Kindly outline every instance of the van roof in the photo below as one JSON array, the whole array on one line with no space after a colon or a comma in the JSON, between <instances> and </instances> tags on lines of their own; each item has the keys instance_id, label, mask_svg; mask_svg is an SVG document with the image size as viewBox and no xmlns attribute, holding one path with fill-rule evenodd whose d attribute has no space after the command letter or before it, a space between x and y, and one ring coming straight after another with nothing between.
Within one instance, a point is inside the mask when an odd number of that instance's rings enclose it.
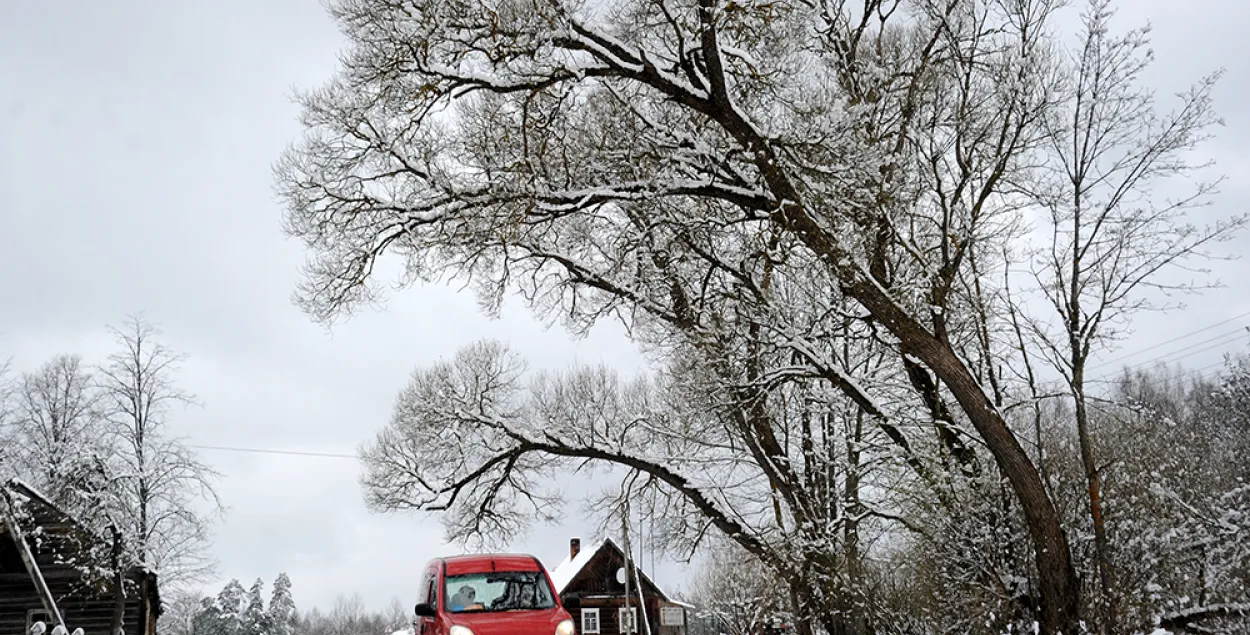
<instances>
[{"instance_id":1,"label":"van roof","mask_svg":"<svg viewBox=\"0 0 1250 635\"><path fill-rule=\"evenodd\" d=\"M526 554L470 554L441 558L445 565L447 575L460 575L475 573L495 571L506 572L514 571L535 572L544 571L544 567L534 556Z\"/></svg>"}]
</instances>

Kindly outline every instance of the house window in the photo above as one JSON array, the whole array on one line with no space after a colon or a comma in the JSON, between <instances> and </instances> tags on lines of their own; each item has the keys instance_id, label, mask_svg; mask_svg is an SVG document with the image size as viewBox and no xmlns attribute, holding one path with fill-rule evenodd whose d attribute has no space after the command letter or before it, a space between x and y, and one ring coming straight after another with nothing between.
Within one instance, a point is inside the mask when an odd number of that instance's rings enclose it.
<instances>
[{"instance_id":1,"label":"house window","mask_svg":"<svg viewBox=\"0 0 1250 635\"><path fill-rule=\"evenodd\" d=\"M631 633L637 633L637 607L630 607L627 609L622 607L618 609L618 623L620 626L620 633L624 634Z\"/></svg>"},{"instance_id":2,"label":"house window","mask_svg":"<svg viewBox=\"0 0 1250 635\"><path fill-rule=\"evenodd\" d=\"M45 632L50 632L55 625L49 613L43 610L33 609L27 612L26 630L25 633L29 633L32 626L36 623L43 622L46 628Z\"/></svg>"},{"instance_id":3,"label":"house window","mask_svg":"<svg viewBox=\"0 0 1250 635\"><path fill-rule=\"evenodd\" d=\"M666 606L660 608L660 622L661 626L684 626L684 610L679 606Z\"/></svg>"},{"instance_id":4,"label":"house window","mask_svg":"<svg viewBox=\"0 0 1250 635\"><path fill-rule=\"evenodd\" d=\"M590 634L600 634L600 621L598 608L581 609L581 618L582 624L581 631L583 635Z\"/></svg>"}]
</instances>

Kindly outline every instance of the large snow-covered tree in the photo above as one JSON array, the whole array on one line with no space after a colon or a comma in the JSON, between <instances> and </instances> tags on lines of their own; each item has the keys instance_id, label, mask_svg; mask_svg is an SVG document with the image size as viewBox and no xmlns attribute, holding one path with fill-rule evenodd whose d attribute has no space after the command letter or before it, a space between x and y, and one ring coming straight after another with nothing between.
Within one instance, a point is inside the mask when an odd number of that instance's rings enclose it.
<instances>
[{"instance_id":1,"label":"large snow-covered tree","mask_svg":"<svg viewBox=\"0 0 1250 635\"><path fill-rule=\"evenodd\" d=\"M270 635L269 617L264 605L264 599L263 595L264 585L262 579L257 579L248 591L242 619L242 635Z\"/></svg>"},{"instance_id":2,"label":"large snow-covered tree","mask_svg":"<svg viewBox=\"0 0 1250 635\"><path fill-rule=\"evenodd\" d=\"M272 593L267 613L267 621L270 635L291 635L293 631L293 624L297 615L296 608L292 594L292 585L289 576L284 572L278 575L273 584Z\"/></svg>"},{"instance_id":3,"label":"large snow-covered tree","mask_svg":"<svg viewBox=\"0 0 1250 635\"><path fill-rule=\"evenodd\" d=\"M218 632L217 635L242 635L244 627L244 613L246 609L247 592L237 579L232 579L225 585L216 597L215 605L217 613L216 618Z\"/></svg>"},{"instance_id":4,"label":"large snow-covered tree","mask_svg":"<svg viewBox=\"0 0 1250 635\"><path fill-rule=\"evenodd\" d=\"M1000 257L1035 203L1022 193L1042 176L1057 114L1081 97L1066 81L1080 72L1060 51L1055 0L988 2L630 0L603 6L569 0L339 0L330 7L350 42L339 72L325 87L301 96L307 133L277 165L278 187L287 204L287 229L315 252L300 298L313 317L330 321L377 297L376 265L387 253L401 257L409 282L455 276L475 283L488 310L515 290L536 309L581 330L608 316L621 319L662 368L657 377L628 382L596 368L532 378L501 348L482 344L414 374L390 425L366 451L368 499L377 507L447 510L454 535L510 535L526 526L521 516L554 512L540 482L555 471L590 459L643 473L666 498L660 514L671 538L691 540L713 526L779 573L796 594L803 630L817 620L835 631L844 526L840 499L842 450L832 459L845 423L860 416L910 474L940 490L943 471L1001 473L1024 519L1041 599L1036 612L1045 633L1077 632L1081 600L1067 534L1055 502L1006 417L995 288L1011 261ZM855 503L861 514L888 515L888 509Z\"/></svg>"},{"instance_id":5,"label":"large snow-covered tree","mask_svg":"<svg viewBox=\"0 0 1250 635\"><path fill-rule=\"evenodd\" d=\"M207 552L214 512L221 509L212 484L218 474L200 460L169 428L173 408L193 404L192 396L178 386L176 374L184 356L174 352L161 342L158 328L138 317L132 317L119 328L111 328L117 349L99 369L98 403L106 418L109 443L114 450L110 492L117 510L115 516L126 540L127 560L160 573L163 584L170 588L203 578L213 570L214 562Z\"/></svg>"}]
</instances>

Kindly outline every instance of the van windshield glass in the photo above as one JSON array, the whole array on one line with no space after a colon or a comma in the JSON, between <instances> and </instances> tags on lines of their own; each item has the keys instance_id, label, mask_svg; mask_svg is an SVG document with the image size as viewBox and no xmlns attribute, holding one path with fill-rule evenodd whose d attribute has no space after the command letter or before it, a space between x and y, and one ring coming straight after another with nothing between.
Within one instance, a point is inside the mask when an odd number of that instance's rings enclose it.
<instances>
[{"instance_id":1,"label":"van windshield glass","mask_svg":"<svg viewBox=\"0 0 1250 635\"><path fill-rule=\"evenodd\" d=\"M485 572L461 575L447 576L445 580L446 609L453 612L484 612L551 609L556 605L545 576L540 572Z\"/></svg>"}]
</instances>

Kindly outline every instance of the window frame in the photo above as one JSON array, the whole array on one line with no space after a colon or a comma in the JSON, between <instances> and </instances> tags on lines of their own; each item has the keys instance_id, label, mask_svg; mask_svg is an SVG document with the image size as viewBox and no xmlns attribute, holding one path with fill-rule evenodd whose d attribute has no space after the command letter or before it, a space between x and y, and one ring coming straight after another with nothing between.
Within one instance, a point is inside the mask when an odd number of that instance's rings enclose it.
<instances>
[{"instance_id":1,"label":"window frame","mask_svg":"<svg viewBox=\"0 0 1250 635\"><path fill-rule=\"evenodd\" d=\"M439 596L438 589L438 581L437 576L431 576L425 592L426 597L425 602L438 610L439 606L438 605Z\"/></svg>"},{"instance_id":2,"label":"window frame","mask_svg":"<svg viewBox=\"0 0 1250 635\"><path fill-rule=\"evenodd\" d=\"M600 613L600 608L582 608L580 613L581 623L581 633L584 635L599 635L602 631L602 625ZM594 623L594 630L587 628L587 618L593 615Z\"/></svg>"},{"instance_id":3,"label":"window frame","mask_svg":"<svg viewBox=\"0 0 1250 635\"><path fill-rule=\"evenodd\" d=\"M626 606L618 607L618 630L621 635L636 635L638 632L638 623L637 606L628 606L629 614L626 613Z\"/></svg>"}]
</instances>

